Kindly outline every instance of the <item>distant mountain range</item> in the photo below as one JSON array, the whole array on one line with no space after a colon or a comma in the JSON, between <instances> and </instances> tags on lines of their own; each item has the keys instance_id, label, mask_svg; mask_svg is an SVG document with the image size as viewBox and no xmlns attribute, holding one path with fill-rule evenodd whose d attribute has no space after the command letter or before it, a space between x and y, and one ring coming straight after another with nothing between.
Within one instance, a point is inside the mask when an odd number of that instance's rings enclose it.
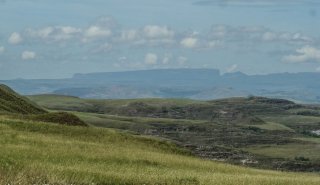
<instances>
[{"instance_id":1,"label":"distant mountain range","mask_svg":"<svg viewBox=\"0 0 320 185\"><path fill-rule=\"evenodd\" d=\"M113 72L82 74L75 74L72 78L60 79L41 79L33 80L21 79L1 81L0 82L10 86L19 93L27 95L52 93L56 94L76 96L84 98L130 99L133 98L185 98L205 100L233 97L262 96L276 98L283 98L300 102L309 103L320 103L320 73L284 73L261 75L247 75L240 72L221 74L219 70L213 69L156 69L154 70L128 71L126 72Z\"/></svg>"}]
</instances>

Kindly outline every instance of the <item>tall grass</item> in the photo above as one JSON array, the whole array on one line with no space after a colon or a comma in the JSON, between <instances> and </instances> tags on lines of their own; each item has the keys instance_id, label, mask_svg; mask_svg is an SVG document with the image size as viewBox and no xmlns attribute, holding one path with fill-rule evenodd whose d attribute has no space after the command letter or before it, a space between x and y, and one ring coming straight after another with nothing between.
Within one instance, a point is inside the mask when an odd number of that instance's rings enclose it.
<instances>
[{"instance_id":1,"label":"tall grass","mask_svg":"<svg viewBox=\"0 0 320 185\"><path fill-rule=\"evenodd\" d=\"M172 144L162 141L120 133L113 130L87 127L72 127L36 122L16 120L1 116L0 121L0 184L123 184L164 184L168 185L185 184L214 184L229 185L233 184L242 185L252 184L271 185L293 185L320 184L320 177L314 174L284 173L279 172L258 170L198 159L189 155L185 151L178 149Z\"/></svg>"}]
</instances>

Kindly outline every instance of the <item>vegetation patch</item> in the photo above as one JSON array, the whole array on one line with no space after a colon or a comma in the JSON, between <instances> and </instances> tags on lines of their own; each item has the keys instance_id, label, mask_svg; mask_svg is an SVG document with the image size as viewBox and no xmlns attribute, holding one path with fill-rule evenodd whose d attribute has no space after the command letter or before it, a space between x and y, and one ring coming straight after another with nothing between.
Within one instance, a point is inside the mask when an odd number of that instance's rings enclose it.
<instances>
[{"instance_id":1,"label":"vegetation patch","mask_svg":"<svg viewBox=\"0 0 320 185\"><path fill-rule=\"evenodd\" d=\"M71 126L88 126L86 123L76 116L74 114L65 112L50 112L52 113L48 113L36 115L32 115L25 117L28 119L37 121L41 121L45 122L56 123Z\"/></svg>"}]
</instances>

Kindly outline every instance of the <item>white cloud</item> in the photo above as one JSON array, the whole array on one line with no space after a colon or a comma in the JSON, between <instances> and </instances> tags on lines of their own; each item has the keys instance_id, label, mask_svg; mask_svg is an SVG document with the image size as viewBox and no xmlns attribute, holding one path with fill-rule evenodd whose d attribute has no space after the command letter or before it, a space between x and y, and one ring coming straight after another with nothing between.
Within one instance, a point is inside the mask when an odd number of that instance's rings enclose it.
<instances>
[{"instance_id":1,"label":"white cloud","mask_svg":"<svg viewBox=\"0 0 320 185\"><path fill-rule=\"evenodd\" d=\"M310 46L305 46L301 48L296 50L296 54L285 56L283 57L283 61L287 62L296 63L302 63L306 62L315 61L320 62L320 49L315 48Z\"/></svg>"},{"instance_id":2,"label":"white cloud","mask_svg":"<svg viewBox=\"0 0 320 185\"><path fill-rule=\"evenodd\" d=\"M152 25L148 25L144 27L143 31L146 36L146 37L151 38L172 38L174 35L174 31L170 30L169 28L165 26Z\"/></svg>"},{"instance_id":3,"label":"white cloud","mask_svg":"<svg viewBox=\"0 0 320 185\"><path fill-rule=\"evenodd\" d=\"M13 32L10 36L8 40L9 43L12 44L18 44L22 42L23 40L22 36L18 33L17 32Z\"/></svg>"},{"instance_id":4,"label":"white cloud","mask_svg":"<svg viewBox=\"0 0 320 185\"><path fill-rule=\"evenodd\" d=\"M57 26L53 27L46 27L39 29L27 29L25 34L32 38L41 39L47 41L51 40L56 41L65 41L75 37L83 31L81 29L69 26Z\"/></svg>"},{"instance_id":5,"label":"white cloud","mask_svg":"<svg viewBox=\"0 0 320 185\"><path fill-rule=\"evenodd\" d=\"M156 54L152 53L148 53L147 55L146 53L145 60L145 64L150 65L156 65L158 61L158 56Z\"/></svg>"},{"instance_id":6,"label":"white cloud","mask_svg":"<svg viewBox=\"0 0 320 185\"><path fill-rule=\"evenodd\" d=\"M184 38L180 43L183 47L188 48L194 48L196 47L198 43L198 39L196 38L190 37L186 37L188 38Z\"/></svg>"},{"instance_id":7,"label":"white cloud","mask_svg":"<svg viewBox=\"0 0 320 185\"><path fill-rule=\"evenodd\" d=\"M314 42L316 39L305 35L301 33L281 32L275 31L264 27L258 26L242 26L238 27L226 25L213 25L211 30L208 34L208 38L216 40L220 40L232 42L256 42L264 43L260 41L269 42L281 42L285 44L297 43L301 43L308 44Z\"/></svg>"},{"instance_id":8,"label":"white cloud","mask_svg":"<svg viewBox=\"0 0 320 185\"><path fill-rule=\"evenodd\" d=\"M172 45L176 42L175 39L175 32L167 27L165 26L151 25L147 25L140 29L132 29L124 30L120 31L120 34L118 34L118 38L115 39L115 41L127 42L129 44L133 44L133 46L144 46L148 47L163 46L168 46Z\"/></svg>"},{"instance_id":9,"label":"white cloud","mask_svg":"<svg viewBox=\"0 0 320 185\"><path fill-rule=\"evenodd\" d=\"M52 27L47 27L37 30L35 30L29 29L28 32L30 35L36 36L41 38L45 38L49 37L50 34L54 32L54 28Z\"/></svg>"},{"instance_id":10,"label":"white cloud","mask_svg":"<svg viewBox=\"0 0 320 185\"><path fill-rule=\"evenodd\" d=\"M24 51L21 55L21 59L24 60L31 60L36 58L36 53L32 51Z\"/></svg>"},{"instance_id":11,"label":"white cloud","mask_svg":"<svg viewBox=\"0 0 320 185\"><path fill-rule=\"evenodd\" d=\"M238 65L236 64L231 65L233 66L228 67L226 71L229 73L235 72L238 68Z\"/></svg>"},{"instance_id":12,"label":"white cloud","mask_svg":"<svg viewBox=\"0 0 320 185\"><path fill-rule=\"evenodd\" d=\"M177 60L179 65L185 65L188 60L188 58L181 56L177 58L179 59Z\"/></svg>"},{"instance_id":13,"label":"white cloud","mask_svg":"<svg viewBox=\"0 0 320 185\"><path fill-rule=\"evenodd\" d=\"M4 53L5 49L5 47L4 46L0 46L0 54Z\"/></svg>"},{"instance_id":14,"label":"white cloud","mask_svg":"<svg viewBox=\"0 0 320 185\"><path fill-rule=\"evenodd\" d=\"M112 32L111 30L104 28L102 28L98 26L90 26L85 32L85 36L89 38L96 38L107 37L111 36Z\"/></svg>"},{"instance_id":15,"label":"white cloud","mask_svg":"<svg viewBox=\"0 0 320 185\"><path fill-rule=\"evenodd\" d=\"M121 40L124 41L130 41L134 40L138 38L138 31L133 29L129 30L123 30L121 33Z\"/></svg>"},{"instance_id":16,"label":"white cloud","mask_svg":"<svg viewBox=\"0 0 320 185\"><path fill-rule=\"evenodd\" d=\"M73 34L81 32L81 29L69 26L63 26L61 27L56 27L59 29L64 33L67 34Z\"/></svg>"}]
</instances>

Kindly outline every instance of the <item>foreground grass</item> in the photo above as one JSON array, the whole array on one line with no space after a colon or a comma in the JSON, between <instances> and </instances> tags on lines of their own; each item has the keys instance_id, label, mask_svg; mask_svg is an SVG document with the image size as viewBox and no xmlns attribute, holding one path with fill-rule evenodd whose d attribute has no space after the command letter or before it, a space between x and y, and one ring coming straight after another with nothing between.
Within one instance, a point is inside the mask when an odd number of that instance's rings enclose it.
<instances>
[{"instance_id":1,"label":"foreground grass","mask_svg":"<svg viewBox=\"0 0 320 185\"><path fill-rule=\"evenodd\" d=\"M258 170L233 166L222 163L207 161L188 156L186 152L178 149L172 144L148 138L138 137L106 129L75 127L35 122L16 120L0 116L0 184L97 184L213 184L229 185L233 184L286 185L320 184L320 176L309 174L297 174Z\"/></svg>"}]
</instances>

